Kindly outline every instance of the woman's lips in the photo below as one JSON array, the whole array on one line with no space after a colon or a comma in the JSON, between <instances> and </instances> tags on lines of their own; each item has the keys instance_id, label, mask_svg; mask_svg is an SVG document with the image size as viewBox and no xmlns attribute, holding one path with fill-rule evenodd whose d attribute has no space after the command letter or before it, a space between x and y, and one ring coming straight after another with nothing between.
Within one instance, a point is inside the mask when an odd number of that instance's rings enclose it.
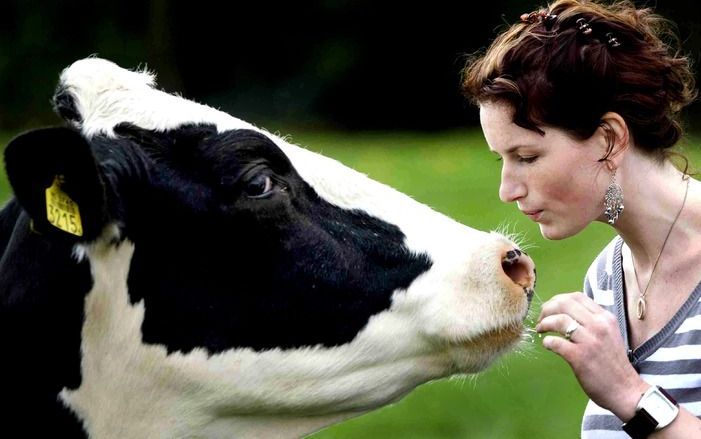
<instances>
[{"instance_id":1,"label":"woman's lips","mask_svg":"<svg viewBox=\"0 0 701 439\"><path fill-rule=\"evenodd\" d=\"M543 210L533 210L527 211L529 210L523 210L522 212L532 220L537 222L540 218L543 212Z\"/></svg>"}]
</instances>

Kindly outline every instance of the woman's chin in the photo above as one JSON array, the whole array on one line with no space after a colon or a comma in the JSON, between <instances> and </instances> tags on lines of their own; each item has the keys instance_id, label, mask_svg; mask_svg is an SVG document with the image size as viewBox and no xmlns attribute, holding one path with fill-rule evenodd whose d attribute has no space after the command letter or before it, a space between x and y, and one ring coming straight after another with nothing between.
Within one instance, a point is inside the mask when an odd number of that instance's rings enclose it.
<instances>
[{"instance_id":1,"label":"woman's chin","mask_svg":"<svg viewBox=\"0 0 701 439\"><path fill-rule=\"evenodd\" d=\"M572 236L576 234L579 230L574 230L570 228L566 228L556 224L547 224L539 223L540 232L543 237L548 240L559 240L567 238Z\"/></svg>"}]
</instances>

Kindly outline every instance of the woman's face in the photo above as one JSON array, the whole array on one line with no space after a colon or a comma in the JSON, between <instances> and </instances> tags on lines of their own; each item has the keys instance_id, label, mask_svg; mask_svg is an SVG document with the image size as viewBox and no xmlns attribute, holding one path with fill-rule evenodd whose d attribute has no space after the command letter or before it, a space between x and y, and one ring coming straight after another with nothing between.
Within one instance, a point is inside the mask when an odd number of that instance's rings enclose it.
<instances>
[{"instance_id":1,"label":"woman's face","mask_svg":"<svg viewBox=\"0 0 701 439\"><path fill-rule=\"evenodd\" d=\"M513 108L506 103L484 103L480 109L480 118L483 131L490 150L497 154L502 162L501 183L498 196L505 202L516 202L519 209L539 225L541 233L546 239L562 239L576 234L594 220L603 220L604 205L602 200L611 175L604 162L598 162L606 153L606 140L600 128L591 138L583 141L576 140L563 130L550 127L541 127L545 135L518 126L512 121Z\"/></svg>"}]
</instances>

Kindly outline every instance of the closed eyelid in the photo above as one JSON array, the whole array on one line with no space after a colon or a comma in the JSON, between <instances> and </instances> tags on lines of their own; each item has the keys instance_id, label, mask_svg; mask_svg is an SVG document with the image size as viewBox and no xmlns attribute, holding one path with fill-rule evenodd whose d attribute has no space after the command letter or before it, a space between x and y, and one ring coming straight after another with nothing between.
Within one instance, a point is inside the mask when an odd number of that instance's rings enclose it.
<instances>
[{"instance_id":1,"label":"closed eyelid","mask_svg":"<svg viewBox=\"0 0 701 439\"><path fill-rule=\"evenodd\" d=\"M526 163L532 163L537 160L538 156L539 155L530 155L528 156L519 156L518 160L521 162Z\"/></svg>"},{"instance_id":2,"label":"closed eyelid","mask_svg":"<svg viewBox=\"0 0 701 439\"><path fill-rule=\"evenodd\" d=\"M508 155L520 161L526 159L530 159L540 157L542 152L533 148L527 148L523 147L512 151Z\"/></svg>"},{"instance_id":3,"label":"closed eyelid","mask_svg":"<svg viewBox=\"0 0 701 439\"><path fill-rule=\"evenodd\" d=\"M535 152L531 153L519 153L516 151L511 151L504 156L508 158L513 158L519 161L537 158L541 155ZM502 161L505 157L495 151L491 151L496 157L496 161Z\"/></svg>"}]
</instances>

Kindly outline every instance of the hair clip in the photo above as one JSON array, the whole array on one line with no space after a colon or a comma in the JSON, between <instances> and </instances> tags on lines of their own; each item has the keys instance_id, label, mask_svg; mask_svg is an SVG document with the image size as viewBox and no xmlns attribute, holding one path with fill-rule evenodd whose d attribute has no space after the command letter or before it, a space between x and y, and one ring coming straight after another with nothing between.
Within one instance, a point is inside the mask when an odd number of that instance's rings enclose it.
<instances>
[{"instance_id":1,"label":"hair clip","mask_svg":"<svg viewBox=\"0 0 701 439\"><path fill-rule=\"evenodd\" d=\"M547 30L551 30L554 24L558 17L556 14L549 14L543 17L543 21L544 25Z\"/></svg>"},{"instance_id":2,"label":"hair clip","mask_svg":"<svg viewBox=\"0 0 701 439\"><path fill-rule=\"evenodd\" d=\"M521 21L530 24L543 21L549 16L547 12L543 10L536 11L529 13L525 13L520 16Z\"/></svg>"},{"instance_id":3,"label":"hair clip","mask_svg":"<svg viewBox=\"0 0 701 439\"><path fill-rule=\"evenodd\" d=\"M578 27L578 31L582 33L584 35L589 35L593 32L590 26L586 21L584 18L580 18L576 20L576 23Z\"/></svg>"},{"instance_id":4,"label":"hair clip","mask_svg":"<svg viewBox=\"0 0 701 439\"><path fill-rule=\"evenodd\" d=\"M539 23L543 23L545 28L550 31L557 18L557 15L551 14L544 10L540 10L529 13L525 13L520 16L521 22L529 24Z\"/></svg>"},{"instance_id":5,"label":"hair clip","mask_svg":"<svg viewBox=\"0 0 701 439\"><path fill-rule=\"evenodd\" d=\"M605 35L607 39L607 44L611 47L615 48L620 46L621 45L617 38L614 36L612 32L609 32Z\"/></svg>"},{"instance_id":6,"label":"hair clip","mask_svg":"<svg viewBox=\"0 0 701 439\"><path fill-rule=\"evenodd\" d=\"M536 11L529 13L525 13L520 16L520 20L525 23L531 24L534 23L539 20L539 14L541 14L537 11Z\"/></svg>"}]
</instances>

